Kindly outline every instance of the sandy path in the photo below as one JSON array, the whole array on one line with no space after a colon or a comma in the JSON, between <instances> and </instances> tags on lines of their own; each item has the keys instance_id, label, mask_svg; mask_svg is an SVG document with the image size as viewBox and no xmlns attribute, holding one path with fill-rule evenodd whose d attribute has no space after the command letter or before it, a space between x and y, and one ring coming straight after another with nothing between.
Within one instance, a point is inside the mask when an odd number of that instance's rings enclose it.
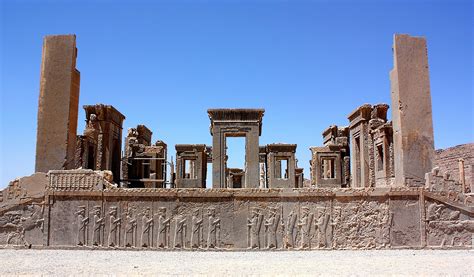
<instances>
[{"instance_id":1,"label":"sandy path","mask_svg":"<svg viewBox=\"0 0 474 277\"><path fill-rule=\"evenodd\" d=\"M130 274L227 275L316 275L320 274L329 275L436 275L474 275L474 251L460 250L443 251L439 250L407 250L353 251L257 252L206 252L112 251L87 250L83 251L65 250L0 250L0 274L54 274L58 275L73 274Z\"/></svg>"}]
</instances>

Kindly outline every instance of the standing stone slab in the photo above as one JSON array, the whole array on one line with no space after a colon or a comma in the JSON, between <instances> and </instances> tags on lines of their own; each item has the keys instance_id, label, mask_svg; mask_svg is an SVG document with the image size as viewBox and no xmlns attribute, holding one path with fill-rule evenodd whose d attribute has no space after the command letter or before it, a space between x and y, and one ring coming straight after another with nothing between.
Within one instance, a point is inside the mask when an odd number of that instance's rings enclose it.
<instances>
[{"instance_id":1,"label":"standing stone slab","mask_svg":"<svg viewBox=\"0 0 474 277\"><path fill-rule=\"evenodd\" d=\"M434 143L431 100L427 54L426 39L421 37L412 37L408 35L395 35L393 48L394 62L394 68L390 73L391 84L392 112L394 144L394 151L395 183L400 184L423 184L424 175L432 169L434 154Z\"/></svg>"},{"instance_id":2,"label":"standing stone slab","mask_svg":"<svg viewBox=\"0 0 474 277\"><path fill-rule=\"evenodd\" d=\"M74 166L74 156L75 152L78 109L80 77L80 73L76 68L76 62L77 52L75 35L55 35L53 36L45 36L43 46L40 87L40 92L38 114L38 122L35 172L48 172L48 170L67 169L72 169Z\"/></svg>"}]
</instances>

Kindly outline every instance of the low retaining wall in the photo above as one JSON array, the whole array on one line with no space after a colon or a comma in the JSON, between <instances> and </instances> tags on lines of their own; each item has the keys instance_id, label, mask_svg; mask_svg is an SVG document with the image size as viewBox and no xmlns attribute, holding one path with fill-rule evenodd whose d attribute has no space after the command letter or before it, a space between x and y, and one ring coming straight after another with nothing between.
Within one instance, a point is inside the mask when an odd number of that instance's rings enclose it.
<instances>
[{"instance_id":1,"label":"low retaining wall","mask_svg":"<svg viewBox=\"0 0 474 277\"><path fill-rule=\"evenodd\" d=\"M350 249L442 247L470 247L472 242L472 209L459 209L425 196L423 189L410 189L396 190L384 189L362 190L278 189L273 190L245 189L226 190L211 189L113 189L101 191L50 191L46 197L47 209L43 242L49 246L60 246L171 249L215 248L224 249Z\"/></svg>"}]
</instances>

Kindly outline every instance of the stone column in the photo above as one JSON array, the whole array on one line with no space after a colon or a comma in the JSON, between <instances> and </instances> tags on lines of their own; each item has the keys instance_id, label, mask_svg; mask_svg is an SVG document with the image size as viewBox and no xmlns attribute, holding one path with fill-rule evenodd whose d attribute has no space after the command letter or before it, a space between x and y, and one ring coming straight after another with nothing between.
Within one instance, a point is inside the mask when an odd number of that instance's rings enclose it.
<instances>
[{"instance_id":1,"label":"stone column","mask_svg":"<svg viewBox=\"0 0 474 277\"><path fill-rule=\"evenodd\" d=\"M246 143L245 166L245 188L259 188L259 126L252 126L250 131L246 135Z\"/></svg>"},{"instance_id":2,"label":"stone column","mask_svg":"<svg viewBox=\"0 0 474 277\"><path fill-rule=\"evenodd\" d=\"M396 185L410 184L422 186L425 173L430 172L433 166L434 156L434 143L431 101L426 39L421 37L412 37L408 35L394 35L393 53L394 57L394 69L390 72L394 145L394 153L395 179Z\"/></svg>"},{"instance_id":3,"label":"stone column","mask_svg":"<svg viewBox=\"0 0 474 277\"><path fill-rule=\"evenodd\" d=\"M225 154L226 156L225 147L225 140L224 133L223 135L219 126L214 125L212 128L213 139L212 160L212 188L221 188L225 187Z\"/></svg>"},{"instance_id":4,"label":"stone column","mask_svg":"<svg viewBox=\"0 0 474 277\"><path fill-rule=\"evenodd\" d=\"M80 78L80 72L75 68L77 53L75 35L55 35L53 36L45 36L43 44L40 84L40 91L38 113L38 119L36 153L35 172L48 172L49 170L70 169L74 168L74 161L76 142Z\"/></svg>"}]
</instances>

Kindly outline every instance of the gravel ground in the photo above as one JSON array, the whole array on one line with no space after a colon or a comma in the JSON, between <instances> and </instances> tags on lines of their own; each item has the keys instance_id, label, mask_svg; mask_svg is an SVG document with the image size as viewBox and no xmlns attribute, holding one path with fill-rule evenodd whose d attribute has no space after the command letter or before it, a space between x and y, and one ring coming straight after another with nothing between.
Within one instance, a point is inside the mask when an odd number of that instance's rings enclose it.
<instances>
[{"instance_id":1,"label":"gravel ground","mask_svg":"<svg viewBox=\"0 0 474 277\"><path fill-rule=\"evenodd\" d=\"M181 251L177 252L167 251L127 251L73 250L0 250L0 275L76 275L80 274L133 275L272 275L377 275L455 275L474 276L474 250L388 250L366 251L314 251L292 252L288 251L272 252L193 252Z\"/></svg>"}]
</instances>

